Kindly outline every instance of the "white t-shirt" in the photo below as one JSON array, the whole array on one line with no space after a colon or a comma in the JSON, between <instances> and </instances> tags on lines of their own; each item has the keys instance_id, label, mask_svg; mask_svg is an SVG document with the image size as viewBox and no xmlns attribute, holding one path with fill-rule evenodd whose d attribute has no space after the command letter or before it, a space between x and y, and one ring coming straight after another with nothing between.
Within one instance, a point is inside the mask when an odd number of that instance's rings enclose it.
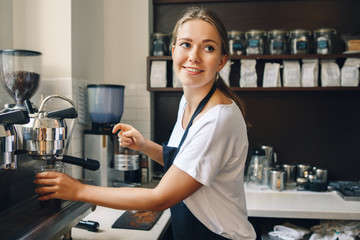
<instances>
[{"instance_id":1,"label":"white t-shirt","mask_svg":"<svg viewBox=\"0 0 360 240\"><path fill-rule=\"evenodd\" d=\"M188 134L174 161L174 165L191 176L203 185L199 190L183 201L196 218L212 231L227 238L244 240L251 239L255 239L256 235L252 225L248 222L243 178L244 174L244 169L248 148L248 143L246 125L240 110L234 102L232 104L224 105L217 105L209 110L190 127ZM177 120L167 146L178 147L185 130L182 127L182 120L186 102L183 96L180 102Z\"/></svg>"}]
</instances>

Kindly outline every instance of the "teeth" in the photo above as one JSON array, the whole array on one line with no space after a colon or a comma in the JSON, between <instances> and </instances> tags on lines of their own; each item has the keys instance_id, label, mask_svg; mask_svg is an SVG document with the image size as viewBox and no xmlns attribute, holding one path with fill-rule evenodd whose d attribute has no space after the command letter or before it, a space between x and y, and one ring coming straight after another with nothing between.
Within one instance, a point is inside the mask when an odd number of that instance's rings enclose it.
<instances>
[{"instance_id":1,"label":"teeth","mask_svg":"<svg viewBox=\"0 0 360 240\"><path fill-rule=\"evenodd\" d=\"M200 70L192 68L186 68L188 71L193 72L202 72Z\"/></svg>"}]
</instances>

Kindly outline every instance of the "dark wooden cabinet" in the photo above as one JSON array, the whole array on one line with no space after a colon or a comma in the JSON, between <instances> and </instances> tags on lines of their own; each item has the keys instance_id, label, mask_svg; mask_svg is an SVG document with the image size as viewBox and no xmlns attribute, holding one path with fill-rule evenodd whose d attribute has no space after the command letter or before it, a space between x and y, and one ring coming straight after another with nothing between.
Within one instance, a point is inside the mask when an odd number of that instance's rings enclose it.
<instances>
[{"instance_id":1,"label":"dark wooden cabinet","mask_svg":"<svg viewBox=\"0 0 360 240\"><path fill-rule=\"evenodd\" d=\"M230 81L231 87L245 103L247 111L246 117L253 127L248 129L249 143L249 157L254 147L265 144L274 146L280 163L304 163L328 169L330 180L360 180L358 172L360 168L360 95L360 87L354 87L274 88L239 88L238 83L238 75L234 75ZM257 59L258 80L262 81L262 70L266 62L281 62L285 59L322 58L336 59L337 64L341 67L347 57L360 57L360 54L346 55L341 52L345 50L340 34L358 34L360 27L360 16L357 12L360 8L360 1L350 0L259 0L253 1L239 0L217 1L153 0L153 20L154 32L170 33L181 11L189 6L200 6L212 8L218 12L228 30L237 30L262 29L266 31L278 28L289 30L300 28L305 28L311 31L320 27L333 27L337 30L335 54L327 55L281 55L231 56L231 60L237 63L242 59ZM148 75L148 89L152 95L153 139L159 143L167 140L170 135L176 119L178 103L182 95L182 88L172 88L170 80L167 88L150 88L149 79L151 62L159 60L168 62L168 72L172 69L171 56L157 57L147 57Z\"/></svg>"}]
</instances>

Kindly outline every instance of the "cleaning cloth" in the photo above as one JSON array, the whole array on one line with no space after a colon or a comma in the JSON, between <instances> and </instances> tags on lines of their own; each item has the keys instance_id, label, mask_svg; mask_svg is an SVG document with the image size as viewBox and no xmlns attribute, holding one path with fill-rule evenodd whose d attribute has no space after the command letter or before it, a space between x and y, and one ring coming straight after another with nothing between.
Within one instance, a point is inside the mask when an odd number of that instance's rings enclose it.
<instances>
[{"instance_id":1,"label":"cleaning cloth","mask_svg":"<svg viewBox=\"0 0 360 240\"><path fill-rule=\"evenodd\" d=\"M269 235L273 236L278 237L285 240L293 240L302 239L306 233L307 234L311 232L308 230L289 223L285 223L284 225L275 225L273 231L269 232Z\"/></svg>"}]
</instances>

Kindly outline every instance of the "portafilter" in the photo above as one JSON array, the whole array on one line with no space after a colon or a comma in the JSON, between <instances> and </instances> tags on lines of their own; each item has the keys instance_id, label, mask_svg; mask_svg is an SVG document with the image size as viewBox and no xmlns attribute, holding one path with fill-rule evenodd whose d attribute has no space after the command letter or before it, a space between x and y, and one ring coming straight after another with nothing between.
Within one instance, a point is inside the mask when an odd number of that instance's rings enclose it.
<instances>
[{"instance_id":1,"label":"portafilter","mask_svg":"<svg viewBox=\"0 0 360 240\"><path fill-rule=\"evenodd\" d=\"M54 165L56 160L71 164L78 165L90 170L97 170L100 165L98 161L90 159L84 159L66 155L70 142L76 119L78 115L74 103L69 99L63 96L56 95L52 95L45 98L42 102L37 113L34 113L32 109L31 104L27 99L24 103L30 115L30 122L22 127L23 143L23 147L27 154L38 160L46 160L48 165ZM56 98L64 100L70 103L72 107L55 111L49 112L44 111L45 104L52 98ZM73 119L72 122L69 133L68 133L65 119Z\"/></svg>"},{"instance_id":2,"label":"portafilter","mask_svg":"<svg viewBox=\"0 0 360 240\"><path fill-rule=\"evenodd\" d=\"M20 110L12 110L14 111L1 112L0 115L0 169L17 169L17 153L18 149L17 144L17 132L14 124L25 124L29 122L29 116L27 112Z\"/></svg>"}]
</instances>

